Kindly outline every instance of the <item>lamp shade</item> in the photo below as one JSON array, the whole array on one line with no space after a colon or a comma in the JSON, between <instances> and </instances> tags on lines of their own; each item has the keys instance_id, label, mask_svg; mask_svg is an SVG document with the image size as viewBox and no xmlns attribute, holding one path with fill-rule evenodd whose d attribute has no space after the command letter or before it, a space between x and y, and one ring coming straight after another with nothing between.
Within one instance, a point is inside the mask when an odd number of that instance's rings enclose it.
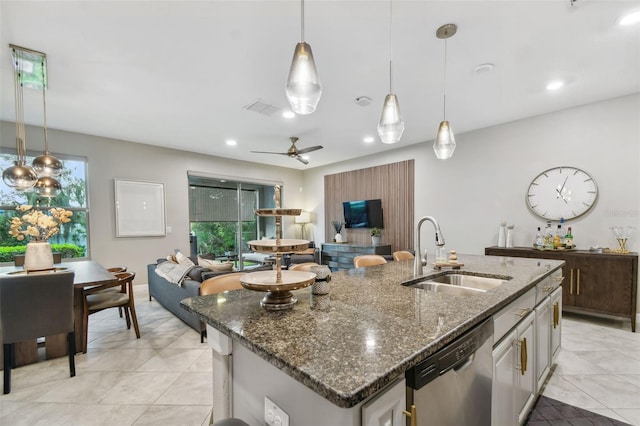
<instances>
[{"instance_id":1,"label":"lamp shade","mask_svg":"<svg viewBox=\"0 0 640 426\"><path fill-rule=\"evenodd\" d=\"M311 47L307 42L301 42L296 45L290 70L285 89L287 98L293 111L298 114L304 115L314 112L320 99L322 93L322 89L312 52Z\"/></svg>"},{"instance_id":2,"label":"lamp shade","mask_svg":"<svg viewBox=\"0 0 640 426\"><path fill-rule=\"evenodd\" d=\"M63 169L63 165L61 161L47 152L35 158L32 163L34 169L39 176L43 176L58 177L62 173Z\"/></svg>"},{"instance_id":3,"label":"lamp shade","mask_svg":"<svg viewBox=\"0 0 640 426\"><path fill-rule=\"evenodd\" d=\"M310 216L310 212L302 211L301 214L295 217L295 223L302 224L306 224L311 222Z\"/></svg>"},{"instance_id":4,"label":"lamp shade","mask_svg":"<svg viewBox=\"0 0 640 426\"><path fill-rule=\"evenodd\" d=\"M32 167L23 165L25 164L20 161L18 161L3 171L3 180L6 185L18 191L27 191L34 187L38 179L38 176Z\"/></svg>"},{"instance_id":5,"label":"lamp shade","mask_svg":"<svg viewBox=\"0 0 640 426\"><path fill-rule=\"evenodd\" d=\"M399 142L402 136L405 126L401 116L398 100L395 94L388 94L385 99L379 123L377 129L381 142L387 144L391 144Z\"/></svg>"},{"instance_id":6,"label":"lamp shade","mask_svg":"<svg viewBox=\"0 0 640 426\"><path fill-rule=\"evenodd\" d=\"M451 157L455 151L456 145L454 134L449 125L449 122L445 120L440 123L434 143L433 147L435 154L438 159L447 159Z\"/></svg>"},{"instance_id":7,"label":"lamp shade","mask_svg":"<svg viewBox=\"0 0 640 426\"><path fill-rule=\"evenodd\" d=\"M55 197L60 194L62 188L60 183L55 178L47 176L41 176L37 181L35 185L35 192L37 192L39 196L50 198Z\"/></svg>"}]
</instances>

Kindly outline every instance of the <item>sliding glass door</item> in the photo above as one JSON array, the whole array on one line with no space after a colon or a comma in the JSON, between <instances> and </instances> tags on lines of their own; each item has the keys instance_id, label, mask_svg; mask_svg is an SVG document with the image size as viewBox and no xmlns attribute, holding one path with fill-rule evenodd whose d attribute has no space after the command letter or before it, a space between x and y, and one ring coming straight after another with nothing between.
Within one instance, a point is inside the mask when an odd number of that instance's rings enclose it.
<instances>
[{"instance_id":1,"label":"sliding glass door","mask_svg":"<svg viewBox=\"0 0 640 426\"><path fill-rule=\"evenodd\" d=\"M216 259L233 261L239 271L261 265L266 255L249 252L247 241L263 238L275 238L275 219L271 217L256 217L255 210L259 208L272 208L276 206L273 198L274 186L250 182L231 181L226 179L189 174L189 211L192 246L192 255L214 255Z\"/></svg>"}]
</instances>

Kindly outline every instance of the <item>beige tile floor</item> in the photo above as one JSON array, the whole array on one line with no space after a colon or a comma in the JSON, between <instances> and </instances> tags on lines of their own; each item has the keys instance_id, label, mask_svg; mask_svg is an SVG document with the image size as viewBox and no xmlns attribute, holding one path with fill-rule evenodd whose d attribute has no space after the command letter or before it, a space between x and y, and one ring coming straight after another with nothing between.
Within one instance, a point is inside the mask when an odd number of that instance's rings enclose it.
<instances>
[{"instance_id":1,"label":"beige tile floor","mask_svg":"<svg viewBox=\"0 0 640 426\"><path fill-rule=\"evenodd\" d=\"M138 285L136 289L136 304L142 337L137 340L133 331L128 331L114 309L90 316L89 353L76 355L77 376L69 379L67 358L45 361L13 370L12 393L0 397L0 425L80 425L84 426L103 425L208 425L212 401L211 392L211 354L207 344L200 344L199 334L166 311L156 301L148 302L146 285ZM635 425L640 426L640 333L631 333L629 323L566 314L563 322L562 349L556 369L543 390L546 396Z\"/></svg>"}]
</instances>

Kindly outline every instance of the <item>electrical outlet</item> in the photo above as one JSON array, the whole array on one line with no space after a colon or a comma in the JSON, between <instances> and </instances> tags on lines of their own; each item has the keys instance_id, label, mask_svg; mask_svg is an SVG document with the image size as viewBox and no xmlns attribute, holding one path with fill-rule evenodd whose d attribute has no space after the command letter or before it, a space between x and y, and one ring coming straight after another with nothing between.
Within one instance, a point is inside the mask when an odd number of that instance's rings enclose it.
<instances>
[{"instance_id":1,"label":"electrical outlet","mask_svg":"<svg viewBox=\"0 0 640 426\"><path fill-rule=\"evenodd\" d=\"M264 418L266 426L289 426L289 418L288 414L267 397L265 395L264 412Z\"/></svg>"}]
</instances>

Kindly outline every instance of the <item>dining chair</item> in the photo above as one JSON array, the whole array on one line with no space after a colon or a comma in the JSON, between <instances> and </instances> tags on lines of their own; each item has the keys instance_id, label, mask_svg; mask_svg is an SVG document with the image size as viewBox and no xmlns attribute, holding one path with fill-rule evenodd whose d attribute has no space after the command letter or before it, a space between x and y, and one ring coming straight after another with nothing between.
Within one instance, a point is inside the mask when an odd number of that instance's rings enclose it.
<instances>
[{"instance_id":1,"label":"dining chair","mask_svg":"<svg viewBox=\"0 0 640 426\"><path fill-rule=\"evenodd\" d=\"M353 261L356 268L378 265L387 263L386 259L382 256L373 254L363 255L354 257Z\"/></svg>"},{"instance_id":2,"label":"dining chair","mask_svg":"<svg viewBox=\"0 0 640 426\"><path fill-rule=\"evenodd\" d=\"M399 250L401 251L397 251L393 252L393 257L394 261L409 260L414 260L414 256L411 252L404 250Z\"/></svg>"},{"instance_id":3,"label":"dining chair","mask_svg":"<svg viewBox=\"0 0 640 426\"><path fill-rule=\"evenodd\" d=\"M73 302L73 292L74 272L61 272L57 273L24 274L11 276L7 275L0 278L0 322L2 326L2 336L4 363L4 383L3 394L9 394L11 389L11 370L14 365L15 343L22 341L60 334L67 333L69 368L71 377L75 377L75 336Z\"/></svg>"},{"instance_id":4,"label":"dining chair","mask_svg":"<svg viewBox=\"0 0 640 426\"><path fill-rule=\"evenodd\" d=\"M222 293L222 292L240 289L242 288L240 281L241 277L245 275L245 272L235 272L237 273L232 273L220 275L204 280L200 287L200 296ZM203 343L206 336L206 324L201 320L201 334L201 343Z\"/></svg>"},{"instance_id":5,"label":"dining chair","mask_svg":"<svg viewBox=\"0 0 640 426\"><path fill-rule=\"evenodd\" d=\"M107 271L113 274L126 272L127 270L127 266L116 266L118 267L113 267L107 268ZM126 285L124 282L120 288L116 287L110 287L103 290L101 291L104 292L117 292L124 293L126 290ZM123 319L123 312L122 307L118 307L119 317Z\"/></svg>"},{"instance_id":6,"label":"dining chair","mask_svg":"<svg viewBox=\"0 0 640 426\"><path fill-rule=\"evenodd\" d=\"M294 264L290 265L288 269L289 270L295 270L299 271L310 272L310 268L314 266L319 266L317 263L313 262L303 262L305 263Z\"/></svg>"},{"instance_id":7,"label":"dining chair","mask_svg":"<svg viewBox=\"0 0 640 426\"><path fill-rule=\"evenodd\" d=\"M83 353L87 353L88 329L88 317L92 314L110 308L121 307L124 311L127 329L131 329L131 322L133 324L137 339L141 338L135 308L133 289L134 272L123 272L114 274L117 280L109 283L88 288L83 291L83 329L85 334L83 341ZM106 292L103 290L116 287L121 288L125 286L125 292Z\"/></svg>"}]
</instances>

